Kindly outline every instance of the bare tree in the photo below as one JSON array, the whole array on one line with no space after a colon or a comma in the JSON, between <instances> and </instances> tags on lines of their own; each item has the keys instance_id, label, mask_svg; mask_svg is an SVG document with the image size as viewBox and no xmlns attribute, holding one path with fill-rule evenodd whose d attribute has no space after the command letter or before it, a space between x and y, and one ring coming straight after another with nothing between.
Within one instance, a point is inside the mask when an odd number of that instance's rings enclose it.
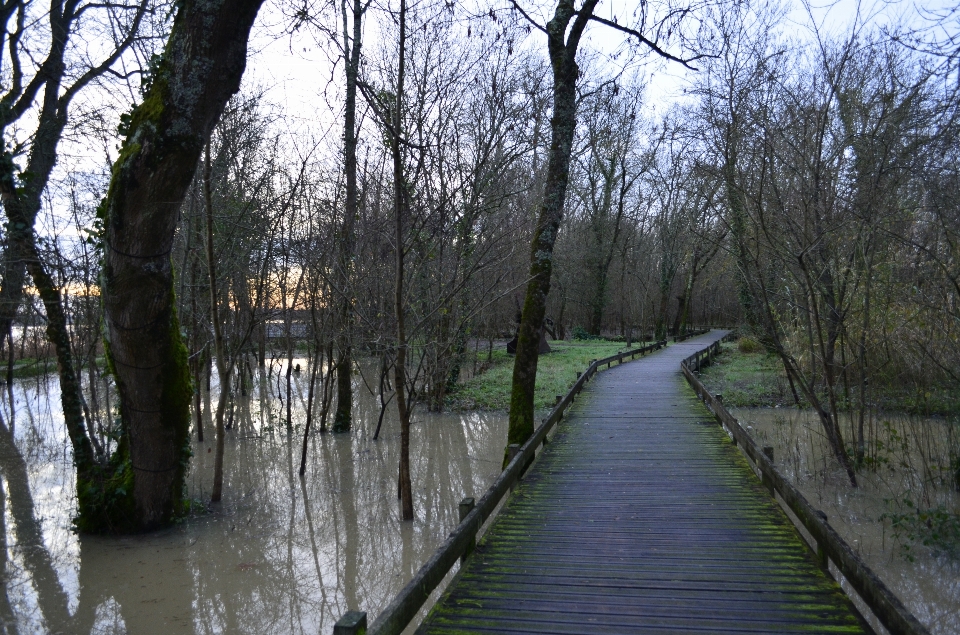
<instances>
[{"instance_id":1,"label":"bare tree","mask_svg":"<svg viewBox=\"0 0 960 635\"><path fill-rule=\"evenodd\" d=\"M552 18L545 26L536 21L514 0L512 7L547 37L547 44L553 77L553 115L551 121L551 141L543 200L531 243L529 280L524 301L512 382L508 444L522 444L534 432L534 396L539 348L553 264L553 250L560 227L569 175L570 159L576 127L576 95L580 69L577 63L577 53L586 28L593 21L627 35L649 50L667 59L687 64L697 58L683 59L667 52L658 40L668 38L667 32L680 34L680 27L688 13L668 11L665 16L657 16L647 4L642 7L636 27L626 27L593 14L599 0L585 0L578 9L572 0L559 0Z\"/></svg>"},{"instance_id":2,"label":"bare tree","mask_svg":"<svg viewBox=\"0 0 960 635\"><path fill-rule=\"evenodd\" d=\"M190 448L187 444L192 387L174 302L170 255L179 206L190 184L203 146L231 94L237 91L246 61L247 38L262 0L230 2L186 2L179 7L170 38L143 101L130 115L128 131L104 205L104 252L103 297L108 358L114 367L124 438L115 460L122 467L104 476L103 490L124 492L120 504L128 513L119 529L144 529L164 524L180 511L184 475Z\"/></svg>"}]
</instances>

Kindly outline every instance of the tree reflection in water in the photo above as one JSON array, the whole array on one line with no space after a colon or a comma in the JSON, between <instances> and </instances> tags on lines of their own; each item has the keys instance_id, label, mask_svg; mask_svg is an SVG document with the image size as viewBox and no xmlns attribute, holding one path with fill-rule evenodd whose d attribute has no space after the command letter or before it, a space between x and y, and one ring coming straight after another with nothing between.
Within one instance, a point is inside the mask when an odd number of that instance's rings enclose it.
<instances>
[{"instance_id":1,"label":"tree reflection in water","mask_svg":"<svg viewBox=\"0 0 960 635\"><path fill-rule=\"evenodd\" d=\"M402 524L396 495L399 425L386 419L380 442L371 440L380 409L360 382L355 388L357 425L351 435L317 434L311 438L306 479L298 478L298 441L273 424L284 407L268 380L236 401L234 425L228 436L223 503L206 514L191 517L175 527L147 535L127 537L77 536L69 529L75 503L71 457L60 412L57 381L52 377L15 384L13 411L7 403L0 422L0 537L4 542L0 551L0 619L4 633L125 633L174 635L180 633L329 633L338 616L349 607L378 614L458 522L457 502L465 495L480 496L498 474L507 422L501 414L434 415L421 411L415 418L411 457L418 520ZM189 496L205 502L211 489L213 464L212 443L194 444L193 468L188 483ZM297 404L303 418L305 386L298 386Z\"/></svg>"}]
</instances>

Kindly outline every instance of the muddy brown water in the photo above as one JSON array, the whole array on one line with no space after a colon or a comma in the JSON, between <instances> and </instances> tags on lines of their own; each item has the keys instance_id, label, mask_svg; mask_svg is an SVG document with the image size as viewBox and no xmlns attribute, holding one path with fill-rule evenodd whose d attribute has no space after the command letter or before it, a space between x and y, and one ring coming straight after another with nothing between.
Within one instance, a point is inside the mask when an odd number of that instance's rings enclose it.
<instances>
[{"instance_id":1,"label":"muddy brown water","mask_svg":"<svg viewBox=\"0 0 960 635\"><path fill-rule=\"evenodd\" d=\"M399 426L390 408L379 441L372 440L379 410L375 398L358 382L355 412L358 423L352 434L312 434L305 480L298 477L302 429L288 437L282 419L286 407L277 396L277 374L237 405L234 428L226 436L224 502L163 532L127 537L78 536L70 528L75 505L71 455L64 435L57 380L50 377L16 383L13 413L7 401L2 410L5 427L13 423L13 436L0 434L4 548L0 548L0 620L6 633L149 634L212 633L330 633L336 620L347 608L360 608L375 617L458 523L458 502L465 496L480 496L498 476L506 434L506 416L497 413L431 414L420 408L414 414L411 456L417 518L411 523L400 522L395 482L399 457ZM205 444L193 442L194 456L187 490L191 497L208 502L213 470L213 430L208 420ZM297 385L294 398L294 425L302 425L306 386Z\"/></svg>"},{"instance_id":2,"label":"muddy brown water","mask_svg":"<svg viewBox=\"0 0 960 635\"><path fill-rule=\"evenodd\" d=\"M413 424L412 463L417 520L401 523L395 494L400 428L390 407L379 442L372 439L380 407L358 378L355 431L348 435L312 434L306 479L298 478L301 429L288 437L283 424L285 409L276 372L236 406L234 427L227 436L224 502L165 531L133 537L81 537L70 530L75 508L72 460L64 434L56 377L39 377L15 383L13 410L6 398L0 408L6 433L0 429L0 539L0 623L5 633L123 634L264 633L330 633L337 618L348 608L361 608L376 617L458 522L457 504L464 495L480 496L499 474L507 419L500 413L433 414L417 409ZM948 554L916 546L907 560L882 515L906 495L958 511L960 500L950 488L937 484L929 466L943 453L943 421L893 420L890 427L909 443L893 443L887 431L887 463L861 475L862 488L851 490L828 456L817 422L804 412L781 408L741 410L735 414L761 443L774 446L779 466L934 634L960 633L960 563ZM212 483L213 431L208 419L205 444L195 443L187 494L207 502ZM305 400L303 377L296 380L293 424L301 427Z\"/></svg>"},{"instance_id":3,"label":"muddy brown water","mask_svg":"<svg viewBox=\"0 0 960 635\"><path fill-rule=\"evenodd\" d=\"M943 419L888 415L881 416L870 422L871 431L883 444L871 449L875 467L858 472L859 487L854 490L830 453L815 413L788 408L732 409L734 415L759 444L773 446L778 469L797 486L810 502L826 514L830 523L930 631L937 635L955 635L960 632L960 556L905 540L905 536L897 536L885 514L911 512L917 506L926 509L939 506L955 514L960 512L960 495L953 489L949 471L942 468L949 464L952 423ZM844 422L844 431L849 434L848 423Z\"/></svg>"}]
</instances>

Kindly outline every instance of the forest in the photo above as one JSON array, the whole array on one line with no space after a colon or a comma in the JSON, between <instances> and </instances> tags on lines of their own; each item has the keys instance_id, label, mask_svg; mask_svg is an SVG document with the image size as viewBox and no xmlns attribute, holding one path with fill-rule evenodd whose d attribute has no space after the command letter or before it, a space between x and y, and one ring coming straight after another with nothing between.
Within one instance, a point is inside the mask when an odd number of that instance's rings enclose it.
<instances>
[{"instance_id":1,"label":"forest","mask_svg":"<svg viewBox=\"0 0 960 635\"><path fill-rule=\"evenodd\" d=\"M447 410L465 378L482 374L504 342L517 335L507 442L522 442L533 430L538 348L543 332L551 339L656 341L706 325L737 327L777 360L798 406L811 408L853 487L870 445L869 414L896 402L929 414L956 415L960 346L960 47L956 7L891 5L878 8L742 2L660 3L603 7L595 0L574 4L333 1L110 2L8 0L0 6L3 29L0 111L4 140L0 195L4 212L0 330L7 387L29 373L56 372L76 477L76 528L83 532L128 532L165 526L189 510L183 491L194 439L204 441L202 390L218 386L211 408L216 462L210 503L223 497L224 449L238 399L249 391L258 368L271 368L284 407L279 422L298 449L301 477L312 460L308 439L319 433L347 434L356 423L357 368L365 364L383 414L396 408L404 441L398 471L402 518L414 518L409 452L411 412ZM268 86L243 81L245 67L264 61L248 45L266 25L291 48L320 50L330 63L318 71L308 112L275 101ZM292 395L298 377L308 386L304 400Z\"/></svg>"}]
</instances>

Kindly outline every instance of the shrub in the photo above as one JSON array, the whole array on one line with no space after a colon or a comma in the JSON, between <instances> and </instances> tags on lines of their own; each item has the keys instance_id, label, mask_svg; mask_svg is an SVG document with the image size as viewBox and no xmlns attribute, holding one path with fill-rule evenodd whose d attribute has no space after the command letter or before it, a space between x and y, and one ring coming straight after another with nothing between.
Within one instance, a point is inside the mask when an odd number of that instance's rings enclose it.
<instances>
[{"instance_id":1,"label":"shrub","mask_svg":"<svg viewBox=\"0 0 960 635\"><path fill-rule=\"evenodd\" d=\"M572 336L574 340L584 341L601 340L605 339L600 336L594 335L590 333L580 326L575 326L572 331Z\"/></svg>"},{"instance_id":2,"label":"shrub","mask_svg":"<svg viewBox=\"0 0 960 635\"><path fill-rule=\"evenodd\" d=\"M890 521L895 539L900 543L903 554L908 560L913 560L913 547L919 544L955 558L960 550L960 515L941 506L935 508L921 509L917 507L905 513L888 512L881 515L879 519ZM908 508L913 506L912 501L906 499L901 503Z\"/></svg>"},{"instance_id":3,"label":"shrub","mask_svg":"<svg viewBox=\"0 0 960 635\"><path fill-rule=\"evenodd\" d=\"M746 354L751 354L759 351L761 347L757 341L749 337L744 336L739 338L737 345L740 352Z\"/></svg>"}]
</instances>

